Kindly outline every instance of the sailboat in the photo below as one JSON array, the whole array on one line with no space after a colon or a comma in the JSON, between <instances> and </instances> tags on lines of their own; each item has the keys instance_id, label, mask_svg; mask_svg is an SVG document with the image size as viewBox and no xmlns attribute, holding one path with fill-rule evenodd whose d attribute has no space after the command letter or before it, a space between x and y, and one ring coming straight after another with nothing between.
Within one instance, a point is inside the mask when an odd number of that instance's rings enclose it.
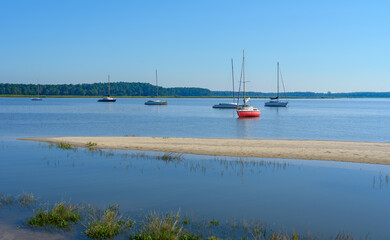
<instances>
[{"instance_id":1,"label":"sailboat","mask_svg":"<svg viewBox=\"0 0 390 240\"><path fill-rule=\"evenodd\" d=\"M220 103L213 106L213 108L232 109L236 109L237 107L237 103L235 103L235 99L234 84L234 78L233 63L233 59L231 59L232 69L232 75L233 91L233 102L229 103Z\"/></svg>"},{"instance_id":2,"label":"sailboat","mask_svg":"<svg viewBox=\"0 0 390 240\"><path fill-rule=\"evenodd\" d=\"M270 107L286 107L288 103L288 101L285 101L279 100L279 75L280 73L279 62L277 62L277 96L275 97L271 97L269 101L265 103L265 106Z\"/></svg>"},{"instance_id":3,"label":"sailboat","mask_svg":"<svg viewBox=\"0 0 390 240\"><path fill-rule=\"evenodd\" d=\"M39 84L37 84L37 97L30 99L33 101L42 101L42 98L40 98L40 91Z\"/></svg>"},{"instance_id":4,"label":"sailboat","mask_svg":"<svg viewBox=\"0 0 390 240\"><path fill-rule=\"evenodd\" d=\"M110 97L110 75L108 75L108 93L107 97L104 97L98 100L98 102L114 102L117 100L114 98Z\"/></svg>"},{"instance_id":5,"label":"sailboat","mask_svg":"<svg viewBox=\"0 0 390 240\"><path fill-rule=\"evenodd\" d=\"M260 115L260 110L254 107L247 104L247 103L250 99L251 98L246 99L245 92L245 63L244 50L243 53L243 69L242 73L243 81L243 100L244 104L240 106L237 107L237 113L240 118L249 117L259 117Z\"/></svg>"},{"instance_id":6,"label":"sailboat","mask_svg":"<svg viewBox=\"0 0 390 240\"><path fill-rule=\"evenodd\" d=\"M157 100L159 99L155 99L153 100L149 100L143 104L147 105L167 105L167 101ZM156 71L156 98L158 98L158 85L157 70Z\"/></svg>"}]
</instances>

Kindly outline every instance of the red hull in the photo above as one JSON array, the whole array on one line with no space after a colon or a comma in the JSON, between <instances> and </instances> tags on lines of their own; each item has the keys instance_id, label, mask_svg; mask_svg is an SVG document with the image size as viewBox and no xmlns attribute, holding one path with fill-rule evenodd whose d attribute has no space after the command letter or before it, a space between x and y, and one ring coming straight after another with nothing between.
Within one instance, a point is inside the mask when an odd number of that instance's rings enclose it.
<instances>
[{"instance_id":1,"label":"red hull","mask_svg":"<svg viewBox=\"0 0 390 240\"><path fill-rule=\"evenodd\" d=\"M237 111L238 116L241 117L259 117L260 115L260 111Z\"/></svg>"}]
</instances>

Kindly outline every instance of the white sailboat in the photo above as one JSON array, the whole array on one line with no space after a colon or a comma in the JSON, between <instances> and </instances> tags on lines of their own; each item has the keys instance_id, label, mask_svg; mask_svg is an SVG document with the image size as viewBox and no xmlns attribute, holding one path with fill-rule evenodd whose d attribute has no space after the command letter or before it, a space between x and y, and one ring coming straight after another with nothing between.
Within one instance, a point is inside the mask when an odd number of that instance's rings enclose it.
<instances>
[{"instance_id":1,"label":"white sailboat","mask_svg":"<svg viewBox=\"0 0 390 240\"><path fill-rule=\"evenodd\" d=\"M98 102L114 102L117 100L114 98L110 97L110 75L108 75L108 93L107 97L104 97L98 100Z\"/></svg>"},{"instance_id":2,"label":"white sailboat","mask_svg":"<svg viewBox=\"0 0 390 240\"><path fill-rule=\"evenodd\" d=\"M42 98L40 98L40 91L39 84L37 84L37 97L32 98L31 100L34 101L42 101Z\"/></svg>"},{"instance_id":3,"label":"white sailboat","mask_svg":"<svg viewBox=\"0 0 390 240\"><path fill-rule=\"evenodd\" d=\"M234 76L233 63L233 59L231 59L232 69L232 75L233 91L233 102L229 103L221 103L214 105L213 104L213 108L230 109L236 109L238 105L235 101L235 97L234 84Z\"/></svg>"},{"instance_id":4,"label":"white sailboat","mask_svg":"<svg viewBox=\"0 0 390 240\"><path fill-rule=\"evenodd\" d=\"M143 104L147 105L167 105L167 101L163 101L158 99L153 99L155 100L149 100ZM157 69L156 72L156 98L158 98L158 84Z\"/></svg>"},{"instance_id":5,"label":"white sailboat","mask_svg":"<svg viewBox=\"0 0 390 240\"><path fill-rule=\"evenodd\" d=\"M279 62L277 62L277 96L275 97L271 97L269 101L265 103L265 106L270 107L286 107L288 103L288 101L279 100L280 95L279 92L279 75L280 73Z\"/></svg>"}]
</instances>

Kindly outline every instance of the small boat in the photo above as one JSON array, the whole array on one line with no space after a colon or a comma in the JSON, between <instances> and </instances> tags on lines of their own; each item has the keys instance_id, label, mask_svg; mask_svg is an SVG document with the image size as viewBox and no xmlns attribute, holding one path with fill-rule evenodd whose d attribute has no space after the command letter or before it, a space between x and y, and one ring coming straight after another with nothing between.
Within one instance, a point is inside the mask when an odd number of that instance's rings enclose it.
<instances>
[{"instance_id":1,"label":"small boat","mask_svg":"<svg viewBox=\"0 0 390 240\"><path fill-rule=\"evenodd\" d=\"M230 109L236 109L238 105L239 104L235 103L235 99L234 82L234 78L233 63L233 59L231 59L232 69L232 75L233 91L233 102L229 103L218 103L220 104L213 105L213 108Z\"/></svg>"},{"instance_id":2,"label":"small boat","mask_svg":"<svg viewBox=\"0 0 390 240\"><path fill-rule=\"evenodd\" d=\"M254 107L247 104L250 99L251 98L246 99L245 92L245 65L244 50L243 52L243 66L242 70L243 84L243 100L244 104L240 106L237 107L237 113L239 117L239 118L254 117L259 117L260 115L260 111L259 109Z\"/></svg>"},{"instance_id":3,"label":"small boat","mask_svg":"<svg viewBox=\"0 0 390 240\"><path fill-rule=\"evenodd\" d=\"M108 94L107 96L102 98L97 101L99 102L116 102L116 99L111 97L110 96L110 75L108 75Z\"/></svg>"},{"instance_id":4,"label":"small boat","mask_svg":"<svg viewBox=\"0 0 390 240\"><path fill-rule=\"evenodd\" d=\"M155 99L153 100L149 100L144 103L146 105L167 105L167 101L157 100L159 99ZM156 98L158 98L158 85L157 70L156 71Z\"/></svg>"},{"instance_id":5,"label":"small boat","mask_svg":"<svg viewBox=\"0 0 390 240\"><path fill-rule=\"evenodd\" d=\"M31 100L34 101L42 101L42 98L40 98L40 91L39 84L37 84L37 97L32 98Z\"/></svg>"},{"instance_id":6,"label":"small boat","mask_svg":"<svg viewBox=\"0 0 390 240\"><path fill-rule=\"evenodd\" d=\"M279 100L279 75L280 73L279 62L277 62L277 96L275 97L271 97L269 101L265 103L265 106L270 107L286 107L288 103L288 101ZM283 79L282 82L283 84ZM284 83L283 86L284 88Z\"/></svg>"}]
</instances>

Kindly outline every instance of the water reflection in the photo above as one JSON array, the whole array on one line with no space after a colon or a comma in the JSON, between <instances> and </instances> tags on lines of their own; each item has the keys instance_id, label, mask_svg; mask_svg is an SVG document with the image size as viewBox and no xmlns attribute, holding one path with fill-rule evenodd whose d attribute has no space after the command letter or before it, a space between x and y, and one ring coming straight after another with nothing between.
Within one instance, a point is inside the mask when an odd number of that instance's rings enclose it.
<instances>
[{"instance_id":1,"label":"water reflection","mask_svg":"<svg viewBox=\"0 0 390 240\"><path fill-rule=\"evenodd\" d=\"M389 175L383 175L381 171L377 176L373 176L372 188L375 189L382 189L386 188L386 190L389 186Z\"/></svg>"},{"instance_id":2,"label":"water reflection","mask_svg":"<svg viewBox=\"0 0 390 240\"><path fill-rule=\"evenodd\" d=\"M252 136L253 136L252 132L259 128L260 122L261 117L258 117L254 118L237 118L236 123L237 137L240 138L248 138ZM257 136L255 137L259 138L262 136Z\"/></svg>"}]
</instances>

